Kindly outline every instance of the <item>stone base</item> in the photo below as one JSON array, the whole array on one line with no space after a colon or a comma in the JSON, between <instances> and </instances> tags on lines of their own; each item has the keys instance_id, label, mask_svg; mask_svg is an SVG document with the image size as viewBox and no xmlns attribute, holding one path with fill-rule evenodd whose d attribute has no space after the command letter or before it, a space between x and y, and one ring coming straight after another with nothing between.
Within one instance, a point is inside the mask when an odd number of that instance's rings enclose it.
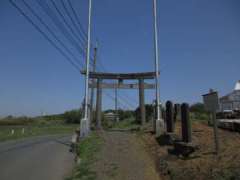
<instances>
[{"instance_id":1,"label":"stone base","mask_svg":"<svg viewBox=\"0 0 240 180\"><path fill-rule=\"evenodd\" d=\"M177 135L173 133L166 133L162 134L159 138L158 136L157 140L160 145L173 145L175 141L179 140L178 139Z\"/></svg>"},{"instance_id":2,"label":"stone base","mask_svg":"<svg viewBox=\"0 0 240 180\"><path fill-rule=\"evenodd\" d=\"M236 132L240 132L240 123L239 122L235 122L234 125L234 129Z\"/></svg>"},{"instance_id":3,"label":"stone base","mask_svg":"<svg viewBox=\"0 0 240 180\"><path fill-rule=\"evenodd\" d=\"M80 128L80 137L83 138L89 135L89 131L90 129L89 128L88 119L81 119Z\"/></svg>"},{"instance_id":4,"label":"stone base","mask_svg":"<svg viewBox=\"0 0 240 180\"><path fill-rule=\"evenodd\" d=\"M159 137L163 134L164 128L164 123L163 119L157 119L156 122L156 129L155 127L156 133L155 131L156 134L157 139Z\"/></svg>"},{"instance_id":5,"label":"stone base","mask_svg":"<svg viewBox=\"0 0 240 180\"><path fill-rule=\"evenodd\" d=\"M169 151L168 152L172 154L179 155L183 155L181 156L187 157L193 153L198 149L198 146L191 143L179 142L174 142L174 149L169 149Z\"/></svg>"}]
</instances>

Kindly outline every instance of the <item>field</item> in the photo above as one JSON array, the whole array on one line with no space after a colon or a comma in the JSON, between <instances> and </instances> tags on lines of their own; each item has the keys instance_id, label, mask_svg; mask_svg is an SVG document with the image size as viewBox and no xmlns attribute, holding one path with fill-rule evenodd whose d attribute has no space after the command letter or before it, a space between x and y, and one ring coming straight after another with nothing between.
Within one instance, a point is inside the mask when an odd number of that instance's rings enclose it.
<instances>
[{"instance_id":1,"label":"field","mask_svg":"<svg viewBox=\"0 0 240 180\"><path fill-rule=\"evenodd\" d=\"M77 124L69 124L65 123L63 119L58 119L60 120L47 118L32 118L22 117L16 118L10 117L12 118L8 118L0 120L0 142L3 141L18 139L34 136L48 135L59 134L67 134L72 133L80 126Z\"/></svg>"},{"instance_id":2,"label":"field","mask_svg":"<svg viewBox=\"0 0 240 180\"><path fill-rule=\"evenodd\" d=\"M0 141L2 141L18 139L34 136L48 135L59 134L67 134L75 132L73 131L79 126L75 125L45 125L39 126L33 125L30 125L26 126L0 126ZM12 131L14 131L14 134L12 134Z\"/></svg>"}]
</instances>

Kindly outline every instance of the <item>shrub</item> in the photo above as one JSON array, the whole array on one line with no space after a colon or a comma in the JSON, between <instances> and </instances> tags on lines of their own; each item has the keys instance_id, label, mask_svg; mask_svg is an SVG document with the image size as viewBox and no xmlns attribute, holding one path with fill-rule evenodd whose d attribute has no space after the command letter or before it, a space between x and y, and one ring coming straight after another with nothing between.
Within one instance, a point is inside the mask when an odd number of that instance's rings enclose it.
<instances>
[{"instance_id":1,"label":"shrub","mask_svg":"<svg viewBox=\"0 0 240 180\"><path fill-rule=\"evenodd\" d=\"M66 123L80 123L80 119L82 118L82 111L80 110L73 110L69 111L66 111L63 115L63 117Z\"/></svg>"},{"instance_id":2,"label":"shrub","mask_svg":"<svg viewBox=\"0 0 240 180\"><path fill-rule=\"evenodd\" d=\"M152 120L151 119L154 115L154 109L153 105L149 104L147 104L145 105L146 115L146 120L148 121ZM141 115L140 111L140 107L138 107L135 111L136 120L139 124L140 123Z\"/></svg>"},{"instance_id":3,"label":"shrub","mask_svg":"<svg viewBox=\"0 0 240 180\"><path fill-rule=\"evenodd\" d=\"M6 126L21 125L26 125L30 124L34 122L34 120L35 119L31 118L25 116L19 117L8 116L0 120L0 125L2 126Z\"/></svg>"},{"instance_id":4,"label":"shrub","mask_svg":"<svg viewBox=\"0 0 240 180\"><path fill-rule=\"evenodd\" d=\"M204 104L200 103L196 103L190 106L191 117L195 120L208 121L209 119L209 115L207 111L206 110L205 111Z\"/></svg>"}]
</instances>

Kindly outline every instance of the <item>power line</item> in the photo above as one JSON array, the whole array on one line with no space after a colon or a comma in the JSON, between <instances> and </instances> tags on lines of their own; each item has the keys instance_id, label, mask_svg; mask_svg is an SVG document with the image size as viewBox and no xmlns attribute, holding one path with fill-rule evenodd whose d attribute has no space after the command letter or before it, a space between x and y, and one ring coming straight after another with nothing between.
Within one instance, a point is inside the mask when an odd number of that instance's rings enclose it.
<instances>
[{"instance_id":1,"label":"power line","mask_svg":"<svg viewBox=\"0 0 240 180\"><path fill-rule=\"evenodd\" d=\"M67 56L63 50L55 44L55 42L49 38L49 36L42 30L41 29L38 25L36 25L30 17L17 5L14 1L10 0L9 1L12 5L14 7L21 13L19 14L22 14L29 23L32 24L32 25L39 33L43 35L43 36L54 48L60 52L73 67L79 72L80 70L79 66L75 64L69 56Z\"/></svg>"},{"instance_id":2,"label":"power line","mask_svg":"<svg viewBox=\"0 0 240 180\"><path fill-rule=\"evenodd\" d=\"M61 11L58 7L56 3L55 4L54 0L50 0L50 1L52 4L55 10L57 11L58 15L62 18L65 25L65 26L63 24L63 28L64 27L67 26L71 32L75 37L79 42L80 40L80 43L83 47L79 47L79 48L82 52L86 52L85 51L84 49L86 48L83 48L85 45L82 41L82 39L78 37L78 36L74 31L72 27L70 25ZM93 65L93 59L91 56L91 61L92 59L91 63L90 61L91 65ZM39 0L37 0L39 4L41 4ZM49 4L45 3L45 5L47 5ZM48 6L49 8L50 10L51 8L49 6Z\"/></svg>"},{"instance_id":3,"label":"power line","mask_svg":"<svg viewBox=\"0 0 240 180\"><path fill-rule=\"evenodd\" d=\"M105 96L106 96L115 102L115 98L110 94L106 92L104 92ZM126 109L128 109L128 107L120 102L118 103Z\"/></svg>"},{"instance_id":4,"label":"power line","mask_svg":"<svg viewBox=\"0 0 240 180\"><path fill-rule=\"evenodd\" d=\"M51 29L43 20L29 5L25 0L22 0L24 4L31 12L42 24L47 29L57 42L61 44L64 49L74 58L76 63L83 68L83 66L82 62L80 62L78 58L71 52L69 48L67 48L65 44L61 41Z\"/></svg>"},{"instance_id":5,"label":"power line","mask_svg":"<svg viewBox=\"0 0 240 180\"><path fill-rule=\"evenodd\" d=\"M123 99L127 102L128 102L129 105L130 103L133 108L134 106L131 101L133 101L137 104L138 104L137 100L134 99L127 94L123 94L125 95L119 93L119 97Z\"/></svg>"},{"instance_id":6,"label":"power line","mask_svg":"<svg viewBox=\"0 0 240 180\"><path fill-rule=\"evenodd\" d=\"M38 0L36 1L43 11L45 12L55 25L61 32L65 37L72 45L77 51L81 56L85 57L85 53L84 49L80 46L79 45L77 41L75 39L68 31L56 15L52 10L49 5L46 2Z\"/></svg>"},{"instance_id":7,"label":"power line","mask_svg":"<svg viewBox=\"0 0 240 180\"><path fill-rule=\"evenodd\" d=\"M107 72L107 70L104 66L101 61L98 61L98 65L103 69L103 71Z\"/></svg>"},{"instance_id":8,"label":"power line","mask_svg":"<svg viewBox=\"0 0 240 180\"><path fill-rule=\"evenodd\" d=\"M67 21L65 17L61 11L58 7L56 3L55 4L54 0L50 0L50 1L55 9L62 19L65 24L65 26L67 26L71 32L80 43L82 46L86 46L85 45L82 41L82 39L78 37L78 36L74 31L70 25Z\"/></svg>"},{"instance_id":9,"label":"power line","mask_svg":"<svg viewBox=\"0 0 240 180\"><path fill-rule=\"evenodd\" d=\"M83 40L87 41L87 35L86 31L85 31L83 26L80 21L76 11L75 10L71 2L71 0L67 0L68 4L70 8L73 13L73 18L74 16L73 20L75 17L75 21L78 23L74 23L79 26L78 30L84 35L85 39ZM94 46L91 42L91 47L94 48Z\"/></svg>"},{"instance_id":10,"label":"power line","mask_svg":"<svg viewBox=\"0 0 240 180\"><path fill-rule=\"evenodd\" d=\"M80 21L74 8L73 7L72 2L71 4L71 0L67 0L68 3L72 11L77 23L78 23L79 27L86 37L87 37L87 34L82 25Z\"/></svg>"},{"instance_id":11,"label":"power line","mask_svg":"<svg viewBox=\"0 0 240 180\"><path fill-rule=\"evenodd\" d=\"M58 45L56 45L54 41L31 19L16 3L11 0L8 1L14 6L12 7L14 7L18 10L33 27L48 41L51 45L63 55L66 59L78 72L80 71L80 67L74 62L72 60ZM23 2L26 6L37 18L48 30L61 45L68 51L66 47L57 37L53 32L35 12L27 3L23 0ZM114 100L114 97L111 95L107 93L105 93L106 95L107 96ZM125 105L120 102L118 103L126 107ZM131 105L127 103L128 105L128 106L132 107Z\"/></svg>"},{"instance_id":12,"label":"power line","mask_svg":"<svg viewBox=\"0 0 240 180\"><path fill-rule=\"evenodd\" d=\"M132 104L128 102L124 99L121 97L117 99L121 100L117 102L119 102L119 104L124 105L121 103L123 103L129 107L133 109L135 109L135 108ZM107 95L108 96L115 101L114 95L109 94L111 93L106 93ZM125 105L125 107L126 107L126 106Z\"/></svg>"},{"instance_id":13,"label":"power line","mask_svg":"<svg viewBox=\"0 0 240 180\"><path fill-rule=\"evenodd\" d=\"M124 96L120 96L120 100L124 101L124 103L128 105L130 107L134 109L136 107L134 105L127 100L122 97Z\"/></svg>"},{"instance_id":14,"label":"power line","mask_svg":"<svg viewBox=\"0 0 240 180\"><path fill-rule=\"evenodd\" d=\"M70 19L70 20L72 24L75 28L78 33L79 31L79 33L81 37L82 39L83 37L83 42L85 45L86 41L86 36L85 36L80 32L82 32L78 27L73 18L71 15L71 14L66 6L64 1L62 0L60 0L61 3L65 11Z\"/></svg>"}]
</instances>

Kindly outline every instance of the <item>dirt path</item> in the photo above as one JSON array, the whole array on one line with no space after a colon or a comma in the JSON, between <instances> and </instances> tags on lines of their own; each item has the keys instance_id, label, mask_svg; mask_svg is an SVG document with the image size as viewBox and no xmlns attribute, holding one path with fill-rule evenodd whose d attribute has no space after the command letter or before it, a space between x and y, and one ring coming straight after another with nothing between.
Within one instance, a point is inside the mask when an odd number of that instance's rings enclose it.
<instances>
[{"instance_id":1,"label":"dirt path","mask_svg":"<svg viewBox=\"0 0 240 180\"><path fill-rule=\"evenodd\" d=\"M137 138L135 134L126 132L104 132L103 136L104 140L104 146L99 154L98 161L94 164L94 168L97 174L97 180L160 180L158 173L156 172L154 163L148 154L144 149L144 147L141 143L140 139Z\"/></svg>"}]
</instances>

